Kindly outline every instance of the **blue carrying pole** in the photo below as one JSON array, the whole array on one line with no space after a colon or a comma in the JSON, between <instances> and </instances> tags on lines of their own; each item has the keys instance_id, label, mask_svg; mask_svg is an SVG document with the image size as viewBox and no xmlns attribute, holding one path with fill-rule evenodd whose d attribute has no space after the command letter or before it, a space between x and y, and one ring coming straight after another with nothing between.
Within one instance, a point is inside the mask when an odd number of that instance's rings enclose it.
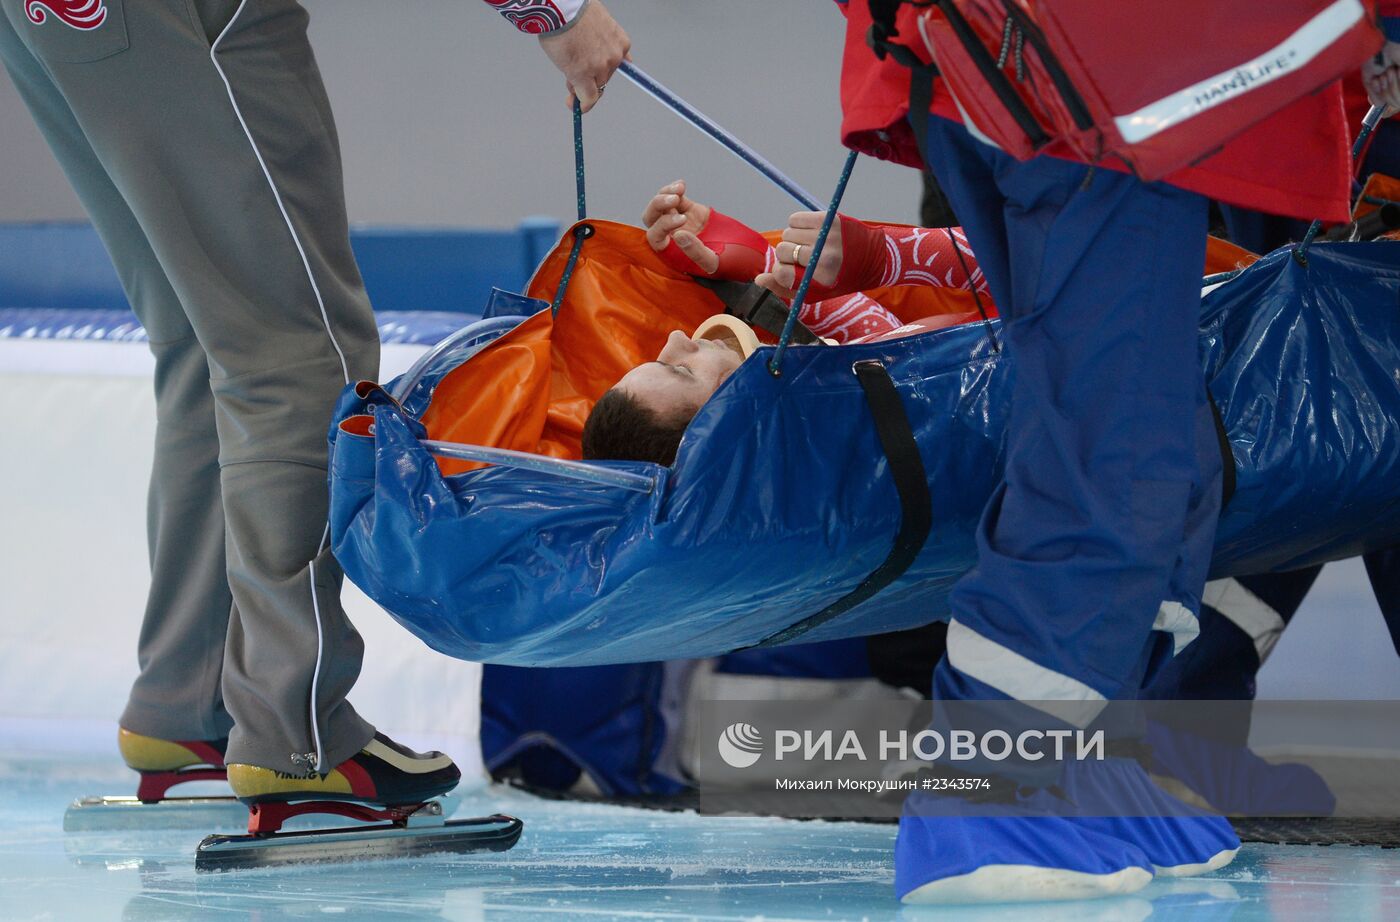
<instances>
[{"instance_id":1,"label":"blue carrying pole","mask_svg":"<svg viewBox=\"0 0 1400 922\"><path fill-rule=\"evenodd\" d=\"M704 114L692 106L630 62L624 61L617 70L643 90L748 164L808 209L814 211L821 210L821 203L771 163Z\"/></svg>"}]
</instances>

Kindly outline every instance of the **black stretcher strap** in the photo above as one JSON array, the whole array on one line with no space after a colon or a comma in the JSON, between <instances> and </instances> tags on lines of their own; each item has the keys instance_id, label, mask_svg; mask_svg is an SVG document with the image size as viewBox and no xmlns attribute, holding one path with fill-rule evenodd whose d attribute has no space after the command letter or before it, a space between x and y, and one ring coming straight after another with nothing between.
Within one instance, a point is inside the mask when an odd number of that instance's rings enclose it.
<instances>
[{"instance_id":1,"label":"black stretcher strap","mask_svg":"<svg viewBox=\"0 0 1400 922\"><path fill-rule=\"evenodd\" d=\"M756 284L696 277L695 281L714 292L726 304L726 313L775 336L780 336L790 307L766 289ZM789 342L799 345L821 345L823 341L801 322L797 320Z\"/></svg>"},{"instance_id":2,"label":"black stretcher strap","mask_svg":"<svg viewBox=\"0 0 1400 922\"><path fill-rule=\"evenodd\" d=\"M1214 399L1207 387L1207 396L1211 409L1222 459L1223 476L1222 481L1222 510L1228 505L1236 489L1237 483L1236 463L1222 416Z\"/></svg>"},{"instance_id":3,"label":"black stretcher strap","mask_svg":"<svg viewBox=\"0 0 1400 922\"><path fill-rule=\"evenodd\" d=\"M784 644L843 614L872 597L892 583L907 570L923 547L931 530L931 498L924 465L899 393L883 364L875 360L861 360L852 367L863 389L901 504L901 522L888 557L852 591L820 611L766 638L754 646L765 647Z\"/></svg>"}]
</instances>

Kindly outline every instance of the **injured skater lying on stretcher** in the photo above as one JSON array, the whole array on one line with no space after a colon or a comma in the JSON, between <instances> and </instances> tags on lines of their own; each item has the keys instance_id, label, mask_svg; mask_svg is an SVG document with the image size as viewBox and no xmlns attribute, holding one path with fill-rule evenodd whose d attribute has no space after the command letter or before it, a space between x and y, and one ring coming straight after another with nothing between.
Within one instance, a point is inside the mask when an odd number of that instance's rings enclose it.
<instances>
[{"instance_id":1,"label":"injured skater lying on stretcher","mask_svg":"<svg viewBox=\"0 0 1400 922\"><path fill-rule=\"evenodd\" d=\"M1000 475L1014 357L999 349L1001 320L980 321L976 292L927 284L884 287L864 292L905 322L933 317L930 332L871 342L786 350L774 376L768 345L732 370L695 415L671 465L612 459L579 464L585 422L602 394L665 348L672 330L694 330L725 309L770 331L776 324L755 310L786 311L763 290L677 271L636 227L591 220L576 225L544 259L523 294L548 305L484 346L441 350L418 371L384 387L364 381L344 392L333 430L331 544L350 578L432 648L463 659L517 665L589 665L715 655L759 643L811 642L897 630L947 618L947 590L972 566L977 524ZM1212 578L1288 571L1400 545L1400 382L1393 374L1400 361L1400 248L1393 242L1315 244L1304 263L1285 250L1260 258L1212 239L1203 271L1210 274L1254 264L1202 293L1200 364L1219 415L1199 414L1198 451L1220 454L1234 487L1216 531ZM877 592L853 596L889 555L914 510L932 525L905 568ZM783 265L809 262L805 243L768 232L755 272L769 266L768 242ZM926 497L897 490L890 457L907 469L918 458ZM899 238L947 239L945 232L905 228ZM963 269L954 252L935 274ZM675 586L706 585L706 593L676 594ZM882 400L892 383L900 401Z\"/></svg>"},{"instance_id":2,"label":"injured skater lying on stretcher","mask_svg":"<svg viewBox=\"0 0 1400 922\"><path fill-rule=\"evenodd\" d=\"M979 314L944 314L907 324L863 291L906 284L973 290L993 317L986 284L960 228L929 229L869 224L842 214L829 233L817 273L799 317L804 326L827 344L856 344L904 337L977 319ZM670 466L689 422L729 375L761 344L757 334L740 319L717 314L691 333L674 330L655 359L632 369L596 402L582 434L584 459L648 461ZM790 300L799 278L792 266L804 267L823 216L819 211L794 213L776 249L760 234L728 216L687 196L685 181L678 180L660 189L647 205L642 216L648 243L671 267L700 278L756 283Z\"/></svg>"}]
</instances>

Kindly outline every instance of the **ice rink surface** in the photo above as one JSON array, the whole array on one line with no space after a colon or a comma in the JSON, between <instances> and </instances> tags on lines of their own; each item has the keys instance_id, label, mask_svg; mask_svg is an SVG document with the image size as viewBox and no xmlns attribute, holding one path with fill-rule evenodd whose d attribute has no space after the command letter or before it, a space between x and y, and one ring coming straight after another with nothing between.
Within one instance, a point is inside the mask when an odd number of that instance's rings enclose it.
<instances>
[{"instance_id":1,"label":"ice rink surface","mask_svg":"<svg viewBox=\"0 0 1400 922\"><path fill-rule=\"evenodd\" d=\"M1094 902L922 909L899 907L892 894L892 826L699 816L537 800L514 791L488 788L465 796L457 816L507 812L525 819L525 834L512 852L437 856L424 860L313 866L292 871L264 870L195 875L192 854L201 832L63 833L61 816L76 795L131 793L135 778L115 761L0 755L0 920L369 919L647 919L756 920L1017 919L1084 922L1155 920L1391 920L1400 918L1400 850L1246 845L1232 866L1206 878L1156 882L1132 897Z\"/></svg>"}]
</instances>

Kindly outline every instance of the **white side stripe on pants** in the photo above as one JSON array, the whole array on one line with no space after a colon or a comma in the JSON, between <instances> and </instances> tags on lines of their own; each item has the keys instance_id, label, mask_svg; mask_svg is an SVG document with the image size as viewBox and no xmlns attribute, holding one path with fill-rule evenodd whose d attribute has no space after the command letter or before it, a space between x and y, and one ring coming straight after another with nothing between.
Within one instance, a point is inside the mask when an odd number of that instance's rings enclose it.
<instances>
[{"instance_id":1,"label":"white side stripe on pants","mask_svg":"<svg viewBox=\"0 0 1400 922\"><path fill-rule=\"evenodd\" d=\"M247 0L242 0L229 21L210 46L210 59L225 87L234 112L264 175L305 269L327 333L340 361L345 383L350 383L348 363L331 327L323 297L301 240L288 213L279 190L243 115L229 81L217 58L219 46L241 16L247 4ZM309 709L312 734L316 760L316 771L323 772L330 770L322 764L324 757L316 706L324 646L324 637L316 588L315 557L308 564L312 604L317 630L317 655L312 678ZM315 556L325 549L329 528L328 522Z\"/></svg>"},{"instance_id":2,"label":"white side stripe on pants","mask_svg":"<svg viewBox=\"0 0 1400 922\"><path fill-rule=\"evenodd\" d=\"M1198 617L1179 602L1164 601L1160 607L1152 629L1172 634L1174 647L1173 655L1177 654L1199 636L1200 626Z\"/></svg>"},{"instance_id":3,"label":"white side stripe on pants","mask_svg":"<svg viewBox=\"0 0 1400 922\"><path fill-rule=\"evenodd\" d=\"M1202 602L1214 608L1252 639L1261 664L1266 660L1282 633L1286 625L1279 613L1235 579L1229 578L1207 582Z\"/></svg>"},{"instance_id":4,"label":"white side stripe on pants","mask_svg":"<svg viewBox=\"0 0 1400 922\"><path fill-rule=\"evenodd\" d=\"M1106 704L1106 697L1083 682L1040 665L1013 650L982 635L956 620L949 622L946 644L946 654L950 665L961 673L992 687L1014 699L1030 703L1037 709L1082 728L1091 723Z\"/></svg>"}]
</instances>

